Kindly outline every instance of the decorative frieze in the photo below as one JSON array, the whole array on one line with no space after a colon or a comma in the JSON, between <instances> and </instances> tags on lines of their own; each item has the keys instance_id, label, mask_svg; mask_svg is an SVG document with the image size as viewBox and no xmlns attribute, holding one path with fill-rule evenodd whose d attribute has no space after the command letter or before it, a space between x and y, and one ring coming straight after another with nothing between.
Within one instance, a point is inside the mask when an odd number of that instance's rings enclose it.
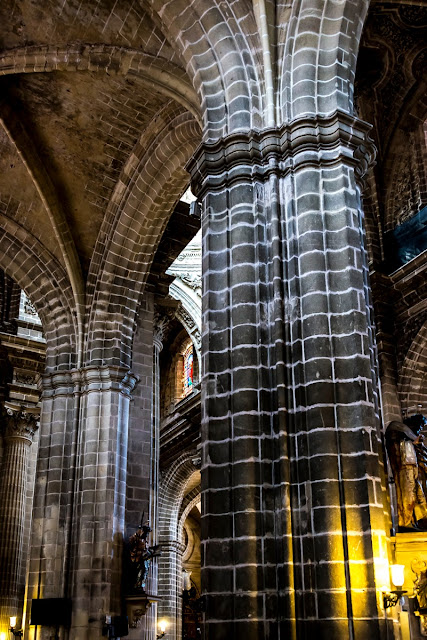
<instances>
[{"instance_id":1,"label":"decorative frieze","mask_svg":"<svg viewBox=\"0 0 427 640\"><path fill-rule=\"evenodd\" d=\"M196 291L199 290L201 293L201 272L199 273L184 273L179 275L179 278L192 289Z\"/></svg>"}]
</instances>

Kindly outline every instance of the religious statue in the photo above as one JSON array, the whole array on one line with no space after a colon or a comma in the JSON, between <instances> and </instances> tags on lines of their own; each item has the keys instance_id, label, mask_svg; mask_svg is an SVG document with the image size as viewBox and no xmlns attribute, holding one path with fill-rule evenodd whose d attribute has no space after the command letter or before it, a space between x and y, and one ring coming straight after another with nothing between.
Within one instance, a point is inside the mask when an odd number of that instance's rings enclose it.
<instances>
[{"instance_id":1,"label":"religious statue","mask_svg":"<svg viewBox=\"0 0 427 640\"><path fill-rule=\"evenodd\" d=\"M427 613L427 562L417 557L411 561L411 569L415 575L414 584L414 593L416 597L416 607L417 615L425 616Z\"/></svg>"},{"instance_id":2,"label":"religious statue","mask_svg":"<svg viewBox=\"0 0 427 640\"><path fill-rule=\"evenodd\" d=\"M425 477L427 468L427 450L423 443L424 437L421 433L422 429L427 426L427 419L422 414L416 414L403 420L403 422L393 421L388 425L385 434L387 451L390 461L396 486L398 517L398 532L427 530L427 508L425 482L423 489L422 481Z\"/></svg>"},{"instance_id":3,"label":"religious statue","mask_svg":"<svg viewBox=\"0 0 427 640\"><path fill-rule=\"evenodd\" d=\"M135 574L136 574L133 588L145 590L146 582L152 558L161 555L161 545L155 545L150 547L147 540L148 534L152 531L148 523L143 524L143 514L140 525L135 533L130 537L129 541L130 559L136 569Z\"/></svg>"}]
</instances>

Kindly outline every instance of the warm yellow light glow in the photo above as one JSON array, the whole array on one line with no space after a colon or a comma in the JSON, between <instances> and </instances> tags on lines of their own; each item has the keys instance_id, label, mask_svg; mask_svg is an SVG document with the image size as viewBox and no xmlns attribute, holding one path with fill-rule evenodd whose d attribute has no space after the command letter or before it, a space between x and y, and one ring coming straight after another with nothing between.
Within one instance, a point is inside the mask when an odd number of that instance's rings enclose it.
<instances>
[{"instance_id":1,"label":"warm yellow light glow","mask_svg":"<svg viewBox=\"0 0 427 640\"><path fill-rule=\"evenodd\" d=\"M4 632L0 632L0 640L6 640L6 633Z\"/></svg>"},{"instance_id":2,"label":"warm yellow light glow","mask_svg":"<svg viewBox=\"0 0 427 640\"><path fill-rule=\"evenodd\" d=\"M10 626L12 629L15 628L17 619L16 616L12 616L14 617L10 617Z\"/></svg>"},{"instance_id":3,"label":"warm yellow light glow","mask_svg":"<svg viewBox=\"0 0 427 640\"><path fill-rule=\"evenodd\" d=\"M159 622L159 628L162 633L164 633L166 630L167 626L167 622L164 620L163 620Z\"/></svg>"},{"instance_id":4,"label":"warm yellow light glow","mask_svg":"<svg viewBox=\"0 0 427 640\"><path fill-rule=\"evenodd\" d=\"M392 583L397 587L399 587L403 586L404 582L404 565L396 564L390 565Z\"/></svg>"}]
</instances>

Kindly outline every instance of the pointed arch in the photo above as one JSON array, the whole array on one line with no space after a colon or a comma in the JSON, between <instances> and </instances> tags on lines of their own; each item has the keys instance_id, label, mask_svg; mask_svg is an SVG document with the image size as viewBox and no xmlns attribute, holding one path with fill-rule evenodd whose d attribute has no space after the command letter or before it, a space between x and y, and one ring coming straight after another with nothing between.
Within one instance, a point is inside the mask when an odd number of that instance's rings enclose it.
<instances>
[{"instance_id":1,"label":"pointed arch","mask_svg":"<svg viewBox=\"0 0 427 640\"><path fill-rule=\"evenodd\" d=\"M73 306L73 292L65 270L56 259L38 240L22 227L3 214L0 214L0 268L16 282L27 294L36 308L42 322L47 345L46 368L47 372L62 369L68 369L76 365L77 351L77 331L75 310Z\"/></svg>"},{"instance_id":2,"label":"pointed arch","mask_svg":"<svg viewBox=\"0 0 427 640\"><path fill-rule=\"evenodd\" d=\"M236 131L263 127L263 107L260 89L262 78L256 24L252 9L246 2L233 3L213 2L206 0L190 3L185 0L175 0L166 4L160 0L147 0L152 10L160 17L162 29L169 41L175 45L186 62L186 70L198 94L202 110L204 135L206 141L212 141ZM251 38L248 34L254 34Z\"/></svg>"},{"instance_id":3,"label":"pointed arch","mask_svg":"<svg viewBox=\"0 0 427 640\"><path fill-rule=\"evenodd\" d=\"M357 56L360 39L370 0L295 0L293 4L283 58L281 62L280 107L282 121L293 120L299 117L311 115L326 115L338 110L353 114L353 95Z\"/></svg>"},{"instance_id":4,"label":"pointed arch","mask_svg":"<svg viewBox=\"0 0 427 640\"><path fill-rule=\"evenodd\" d=\"M135 49L122 46L99 44L70 43L65 45L35 45L7 51L0 55L0 75L7 75L21 73L47 73L57 71L77 72L88 71L97 71L109 74L116 74L133 76L162 94L177 101L198 119L200 107L197 96L186 75L184 70L170 62Z\"/></svg>"},{"instance_id":5,"label":"pointed arch","mask_svg":"<svg viewBox=\"0 0 427 640\"><path fill-rule=\"evenodd\" d=\"M92 362L109 362L129 366L131 362L132 343L135 319L140 297L158 245L172 210L188 182L188 176L184 168L200 139L200 130L196 121L190 114L179 109L172 109L155 127L144 135L122 172L121 178L115 189L96 244L88 282L90 301L86 351Z\"/></svg>"},{"instance_id":6,"label":"pointed arch","mask_svg":"<svg viewBox=\"0 0 427 640\"><path fill-rule=\"evenodd\" d=\"M401 396L401 402L403 410L410 413L425 412L427 407L427 320L421 328L412 342L408 350L402 367L399 384L399 392Z\"/></svg>"},{"instance_id":7,"label":"pointed arch","mask_svg":"<svg viewBox=\"0 0 427 640\"><path fill-rule=\"evenodd\" d=\"M159 537L166 537L172 535L176 536L178 533L179 524L182 517L182 511L181 506L184 498L191 490L200 483L200 472L195 466L193 460L196 456L196 452L187 452L178 458L170 467L162 480L159 492Z\"/></svg>"}]
</instances>

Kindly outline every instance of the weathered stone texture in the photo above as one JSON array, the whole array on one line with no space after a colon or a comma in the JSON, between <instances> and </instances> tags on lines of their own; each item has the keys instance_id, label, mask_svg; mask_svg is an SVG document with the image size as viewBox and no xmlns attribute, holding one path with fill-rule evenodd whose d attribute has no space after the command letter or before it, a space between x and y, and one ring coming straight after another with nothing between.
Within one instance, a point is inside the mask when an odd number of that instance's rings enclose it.
<instances>
[{"instance_id":1,"label":"weathered stone texture","mask_svg":"<svg viewBox=\"0 0 427 640\"><path fill-rule=\"evenodd\" d=\"M422 3L304 0L243 2L208 0L51 0L44 2L5 0L0 7L0 274L0 329L12 331L17 288L26 292L40 316L47 345L34 494L27 597L70 597L74 606L69 640L101 640L106 615L124 614L123 547L145 511L152 521L152 541L164 544L163 555L151 570L148 587L162 596L159 613L170 621L167 637L178 640L186 547L185 523L201 494L201 576L205 640L340 638L384 640L387 632L381 591L388 568L388 538L391 527L380 424L426 405L425 250L392 273L385 236L427 204L425 59L427 17ZM201 402L197 389L186 399L181 398L182 373L171 367L163 401L161 371L168 356L154 332L154 305L166 294L167 279L161 277L190 217L170 217L190 181L197 199L190 215L202 211L203 308L201 354ZM7 474L22 471L14 488L0 480L0 496L15 496L20 524L14 539L10 527L3 535L23 548L30 533L21 531L32 496L35 449L12 450L5 436L0 453ZM156 608L129 637L155 640ZM12 384L3 347L0 353L0 399L3 403ZM191 325L181 308L174 315L176 341ZM9 546L5 557L21 582L24 571ZM191 337L199 350L200 325L193 321ZM22 340L37 338L28 326Z\"/></svg>"}]
</instances>

